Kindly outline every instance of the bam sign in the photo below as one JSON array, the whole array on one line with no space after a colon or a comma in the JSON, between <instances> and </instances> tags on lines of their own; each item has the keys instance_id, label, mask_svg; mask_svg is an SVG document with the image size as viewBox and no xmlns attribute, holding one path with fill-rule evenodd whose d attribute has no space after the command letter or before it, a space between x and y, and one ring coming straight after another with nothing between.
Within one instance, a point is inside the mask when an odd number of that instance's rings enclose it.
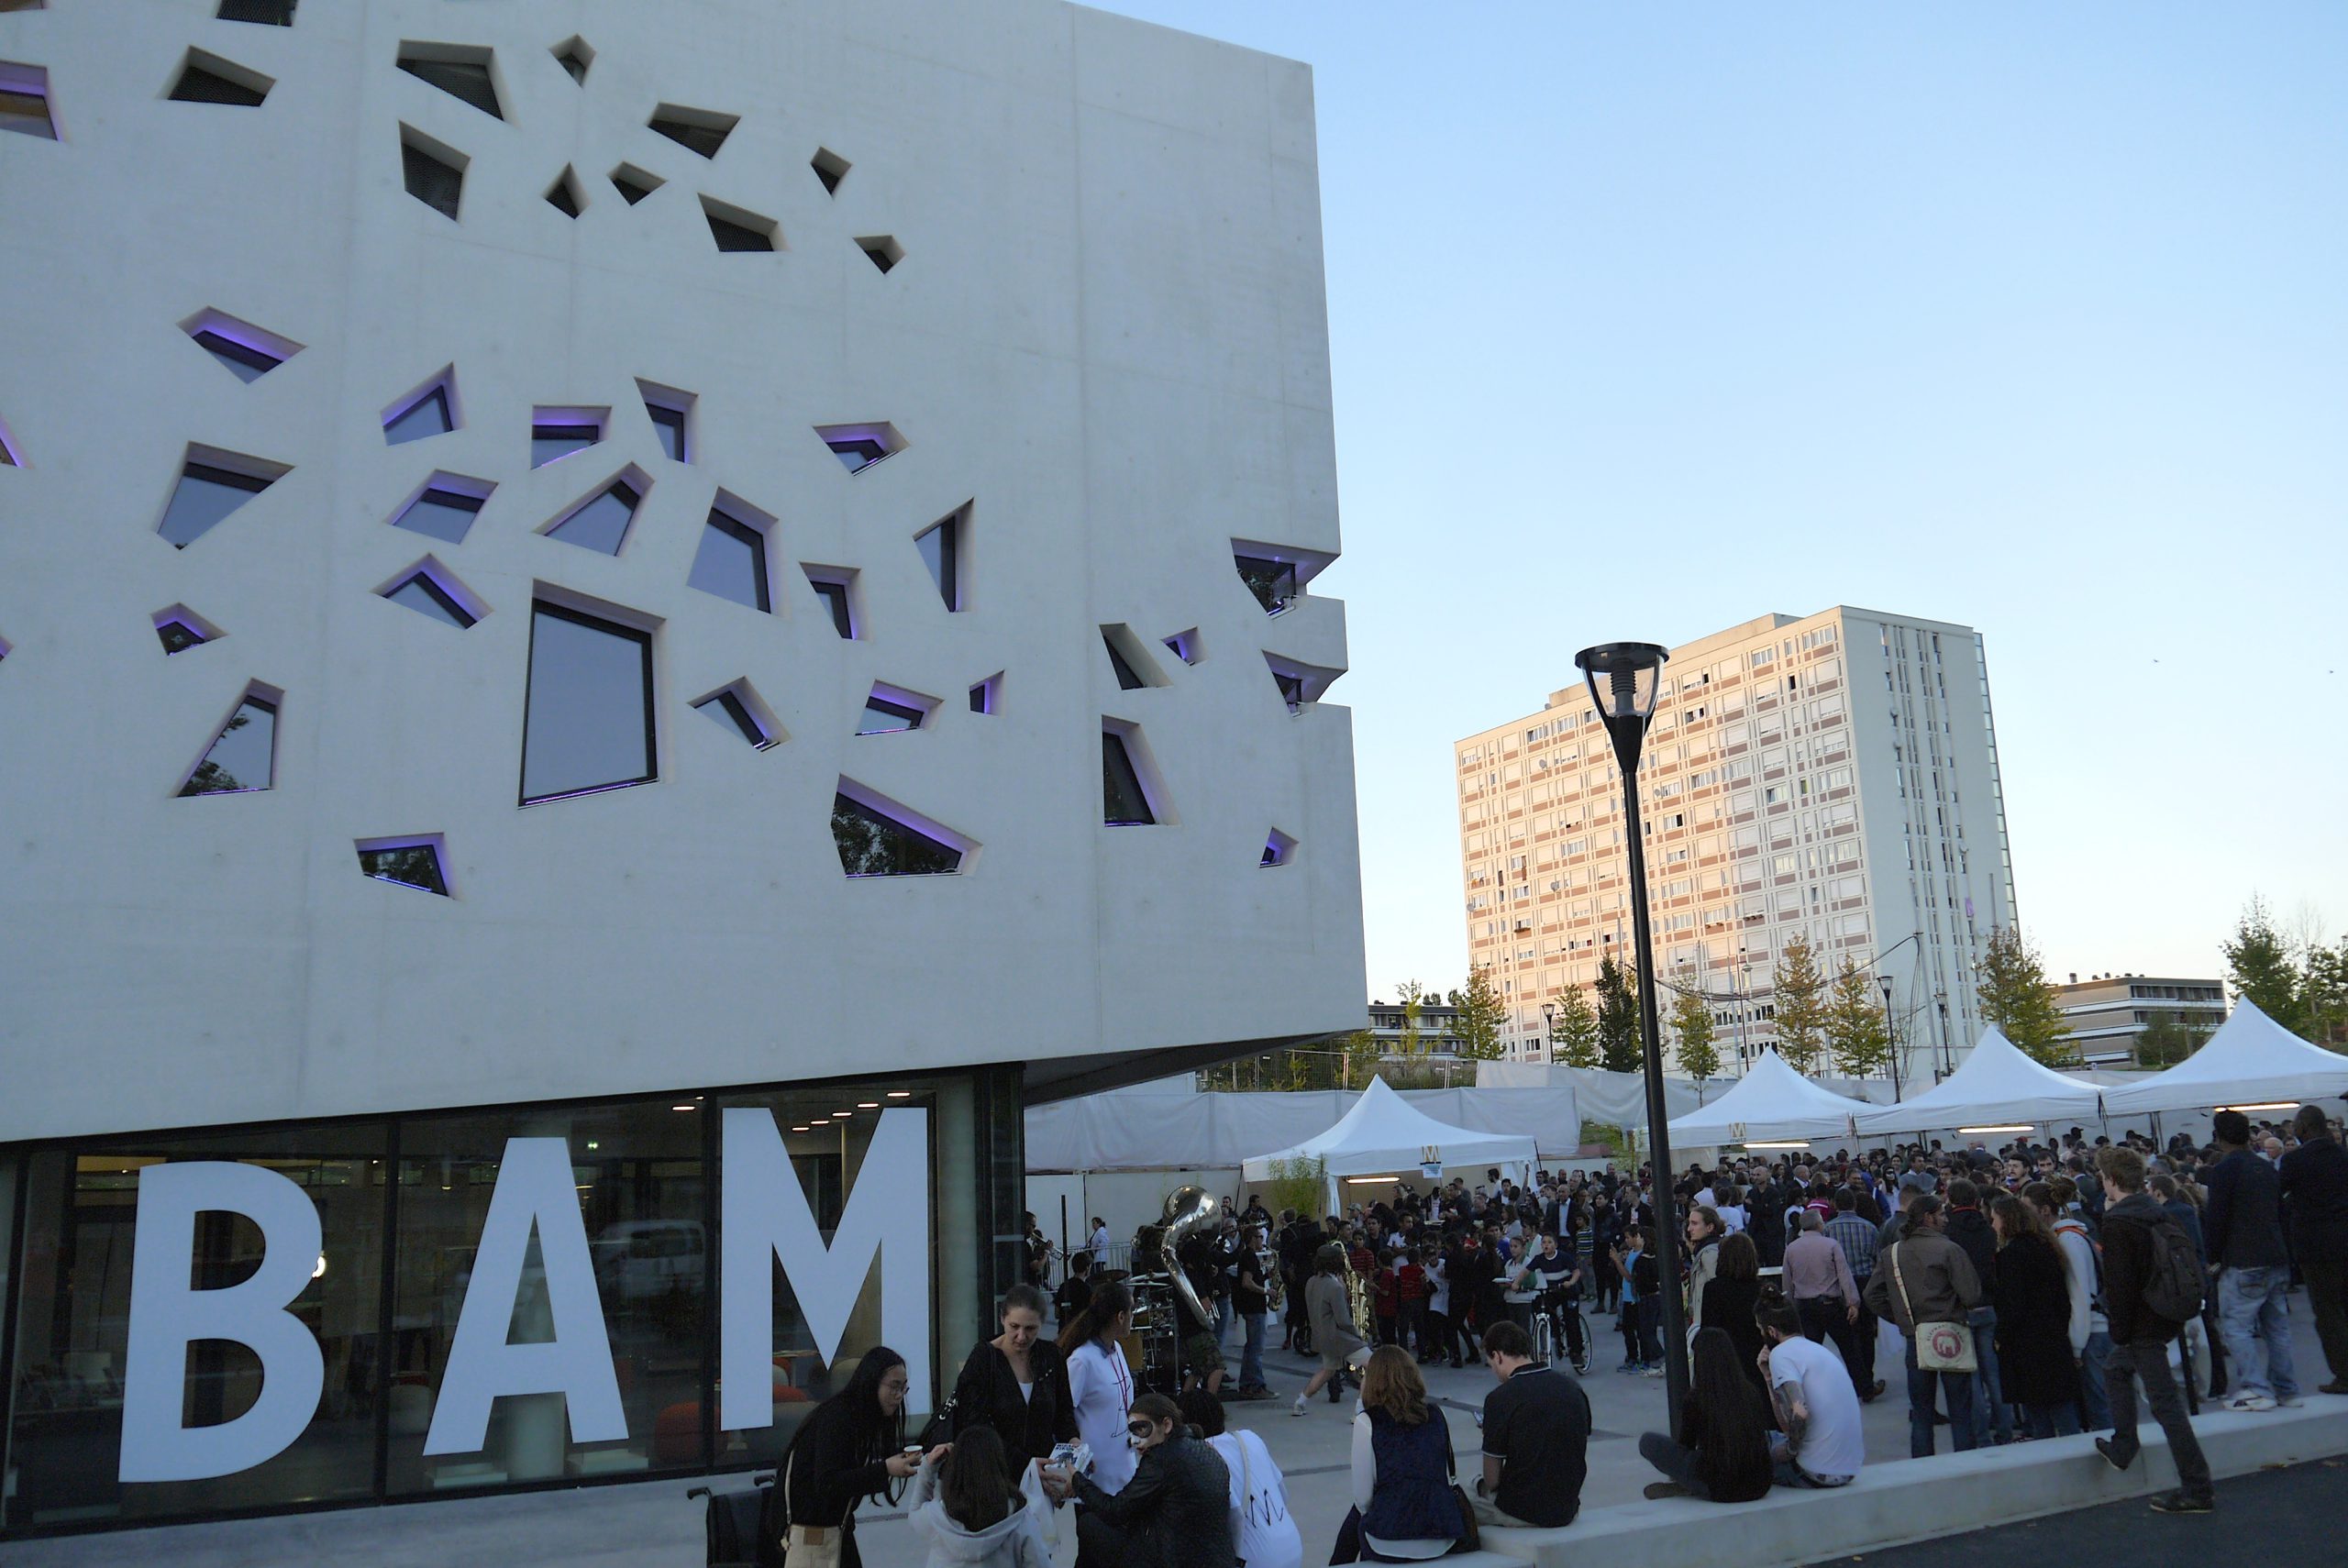
<instances>
[{"instance_id":1,"label":"bam sign","mask_svg":"<svg viewBox=\"0 0 2348 1568\"><path fill-rule=\"evenodd\" d=\"M316 1338L288 1309L307 1285L321 1252L320 1218L307 1195L289 1178L263 1167L230 1162L176 1162L145 1166L138 1180L119 1470L121 1482L185 1481L227 1475L262 1463L292 1445L313 1420L324 1386L326 1363ZM912 1108L883 1110L831 1242L825 1242L769 1110L739 1107L722 1112L720 1429L732 1431L771 1425L772 1260L781 1261L821 1359L834 1360L875 1256L880 1256L881 1336L903 1353L913 1387L929 1387L927 1111ZM629 1437L565 1139L516 1136L506 1144L422 1452L428 1456L480 1452L494 1400L504 1396L562 1394L575 1444ZM182 1419L189 1345L202 1340L228 1341L249 1348L262 1365L260 1395L245 1413L220 1424L188 1428ZM230 1211L249 1219L264 1238L260 1267L234 1286L191 1288L197 1214ZM537 1236L554 1336L545 1343L506 1343L532 1231Z\"/></svg>"}]
</instances>

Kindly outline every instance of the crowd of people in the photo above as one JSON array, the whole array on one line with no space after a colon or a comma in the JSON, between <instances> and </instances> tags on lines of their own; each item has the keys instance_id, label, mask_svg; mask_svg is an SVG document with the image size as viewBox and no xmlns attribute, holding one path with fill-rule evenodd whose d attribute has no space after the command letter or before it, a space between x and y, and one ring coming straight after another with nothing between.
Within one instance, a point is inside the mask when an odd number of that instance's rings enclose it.
<instances>
[{"instance_id":1,"label":"crowd of people","mask_svg":"<svg viewBox=\"0 0 2348 1568\"><path fill-rule=\"evenodd\" d=\"M1328 1561L1415 1562L1463 1551L1484 1525L1565 1526L1578 1515L1591 1425L1585 1309L1616 1318L1626 1375L1659 1375L1663 1293L1679 1292L1689 1336L1690 1378L1673 1433L1646 1433L1638 1451L1662 1475L1646 1492L1733 1505L1779 1486L1831 1489L1852 1482L1866 1463L1861 1407L1888 1391L1877 1370L1878 1322L1899 1331L1912 1456L1931 1455L1944 1427L1955 1449L2092 1432L2103 1459L2124 1470L2137 1460L2139 1395L2166 1435L2181 1484L2152 1503L2170 1514L2210 1511L2214 1487L2188 1417L2193 1400L2252 1414L2303 1402L2286 1296L2304 1285L2330 1377L2317 1392L2348 1396L2348 1162L2337 1123L2311 1106L2280 1126L2221 1110L2210 1144L2084 1136L1944 1150L1939 1143L1797 1159L1746 1156L1671 1178L1660 1201L1649 1169L1446 1186L1316 1220L1249 1203L1178 1257L1205 1313L1187 1315L1180 1395L1140 1391L1124 1351L1135 1299L1123 1282L1094 1283L1089 1253L1107 1243L1101 1221L1051 1299L1059 1333L1046 1339L1044 1277L1013 1287L1002 1301L999 1333L970 1351L933 1444L904 1442L903 1359L878 1349L800 1430L779 1485L792 1519L842 1531L842 1562L855 1564L854 1507L908 1481L932 1564L1039 1564L1054 1509L1074 1507L1080 1568L1301 1568L1304 1551L1278 1465L1257 1434L1225 1429L1224 1401L1268 1397L1262 1362L1278 1282L1284 1350L1319 1360L1291 1410L1358 1382L1349 1465L1353 1504ZM1474 1362L1490 1371L1479 1463L1465 1482L1420 1368ZM1654 1240L1666 1223L1686 1235L1677 1278L1665 1279ZM1227 1387L1222 1348L1235 1321L1242 1328L1241 1372Z\"/></svg>"}]
</instances>

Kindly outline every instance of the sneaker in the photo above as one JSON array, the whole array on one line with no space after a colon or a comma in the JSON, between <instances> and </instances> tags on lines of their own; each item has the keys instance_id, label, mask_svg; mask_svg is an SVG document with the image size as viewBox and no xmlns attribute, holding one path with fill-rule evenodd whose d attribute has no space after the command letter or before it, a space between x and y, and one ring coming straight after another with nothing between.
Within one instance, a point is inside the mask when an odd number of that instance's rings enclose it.
<instances>
[{"instance_id":1,"label":"sneaker","mask_svg":"<svg viewBox=\"0 0 2348 1568\"><path fill-rule=\"evenodd\" d=\"M2276 1400L2265 1395L2245 1393L2236 1395L2223 1401L2221 1408L2225 1410L2238 1412L2260 1412L2276 1408Z\"/></svg>"},{"instance_id":2,"label":"sneaker","mask_svg":"<svg viewBox=\"0 0 2348 1568\"><path fill-rule=\"evenodd\" d=\"M2287 1395L2278 1394L2276 1397L2276 1407L2282 1408L2303 1408L2304 1400L2296 1394Z\"/></svg>"},{"instance_id":3,"label":"sneaker","mask_svg":"<svg viewBox=\"0 0 2348 1568\"><path fill-rule=\"evenodd\" d=\"M1644 1489L1644 1497L1653 1500L1687 1495L1685 1487L1677 1483L1666 1481L1648 1484Z\"/></svg>"},{"instance_id":4,"label":"sneaker","mask_svg":"<svg viewBox=\"0 0 2348 1568\"><path fill-rule=\"evenodd\" d=\"M1635 1375L1643 1369L1637 1363L1627 1360L1617 1366L1616 1373L1625 1375Z\"/></svg>"},{"instance_id":5,"label":"sneaker","mask_svg":"<svg viewBox=\"0 0 2348 1568\"><path fill-rule=\"evenodd\" d=\"M1307 1414L1307 1397L1301 1393L1292 1402L1290 1413L1292 1417L1301 1418Z\"/></svg>"},{"instance_id":6,"label":"sneaker","mask_svg":"<svg viewBox=\"0 0 2348 1568\"><path fill-rule=\"evenodd\" d=\"M2153 1510L2166 1514L2207 1514L2214 1511L2213 1498L2207 1496L2194 1496L2181 1490L2163 1494L2152 1499L2150 1506Z\"/></svg>"},{"instance_id":7,"label":"sneaker","mask_svg":"<svg viewBox=\"0 0 2348 1568\"><path fill-rule=\"evenodd\" d=\"M2317 1391L2328 1395L2348 1395L2348 1378L2335 1378L2331 1381L2320 1386Z\"/></svg>"},{"instance_id":8,"label":"sneaker","mask_svg":"<svg viewBox=\"0 0 2348 1568\"><path fill-rule=\"evenodd\" d=\"M2116 1444L2111 1440L2099 1437L2094 1440L2094 1449L2114 1470L2125 1472L2130 1467L2135 1458L2132 1453L2122 1459Z\"/></svg>"},{"instance_id":9,"label":"sneaker","mask_svg":"<svg viewBox=\"0 0 2348 1568\"><path fill-rule=\"evenodd\" d=\"M1643 1375L1651 1378L1660 1378L1665 1376L1666 1373L1665 1367L1659 1364L1651 1365L1644 1369Z\"/></svg>"}]
</instances>

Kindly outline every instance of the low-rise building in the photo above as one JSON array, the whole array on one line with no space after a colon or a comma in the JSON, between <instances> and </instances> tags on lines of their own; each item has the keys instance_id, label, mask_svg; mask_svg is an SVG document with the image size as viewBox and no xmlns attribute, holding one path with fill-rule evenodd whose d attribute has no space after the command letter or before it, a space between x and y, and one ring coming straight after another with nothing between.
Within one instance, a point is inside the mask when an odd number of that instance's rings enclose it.
<instances>
[{"instance_id":1,"label":"low-rise building","mask_svg":"<svg viewBox=\"0 0 2348 1568\"><path fill-rule=\"evenodd\" d=\"M2140 1038L2149 1025L2164 1013L2190 1032L2197 1046L2223 1022L2229 1011L2221 982L2216 978L2187 978L2125 974L2091 975L2084 981L2074 972L2066 984L2055 986L2057 1005L2088 1066L2133 1063Z\"/></svg>"}]
</instances>

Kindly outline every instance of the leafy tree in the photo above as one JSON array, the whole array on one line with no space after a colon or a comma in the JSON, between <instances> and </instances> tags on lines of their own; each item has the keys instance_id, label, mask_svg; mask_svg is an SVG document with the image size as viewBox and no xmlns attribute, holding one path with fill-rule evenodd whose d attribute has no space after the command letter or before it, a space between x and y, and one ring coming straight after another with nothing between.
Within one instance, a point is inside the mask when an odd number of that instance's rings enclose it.
<instances>
[{"instance_id":1,"label":"leafy tree","mask_svg":"<svg viewBox=\"0 0 2348 1568\"><path fill-rule=\"evenodd\" d=\"M1681 1071L1700 1084L1720 1074L1721 1060L1714 1038L1716 1032L1710 1002L1698 989L1675 988L1669 1022L1677 1043L1678 1064Z\"/></svg>"},{"instance_id":2,"label":"leafy tree","mask_svg":"<svg viewBox=\"0 0 2348 1568\"><path fill-rule=\"evenodd\" d=\"M1382 1053L1375 1035L1365 1028L1348 1034L1341 1040L1343 1077L1347 1087L1365 1088L1377 1073Z\"/></svg>"},{"instance_id":3,"label":"leafy tree","mask_svg":"<svg viewBox=\"0 0 2348 1568\"><path fill-rule=\"evenodd\" d=\"M1829 1046L1838 1071L1848 1077L1864 1078L1888 1073L1893 1044L1884 1014L1881 998L1871 975L1845 957L1834 982L1826 1014L1826 1030Z\"/></svg>"},{"instance_id":4,"label":"leafy tree","mask_svg":"<svg viewBox=\"0 0 2348 1568\"><path fill-rule=\"evenodd\" d=\"M1977 965L1979 1002L1984 1018L2030 1057L2052 1067L2076 1064L2078 1053L2060 1011L2054 988L2046 979L2039 954L2015 927L1994 929L1984 946Z\"/></svg>"},{"instance_id":5,"label":"leafy tree","mask_svg":"<svg viewBox=\"0 0 2348 1568\"><path fill-rule=\"evenodd\" d=\"M1609 1071L1642 1072L1644 1064L1640 1010L1634 971L1609 956L1602 960L1597 985L1599 995L1597 1026L1600 1065Z\"/></svg>"},{"instance_id":6,"label":"leafy tree","mask_svg":"<svg viewBox=\"0 0 2348 1568\"><path fill-rule=\"evenodd\" d=\"M1318 1220L1327 1201L1325 1156L1314 1156L1311 1158L1292 1157L1273 1162L1270 1181L1251 1187L1262 1195L1269 1211L1275 1215L1288 1209Z\"/></svg>"},{"instance_id":7,"label":"leafy tree","mask_svg":"<svg viewBox=\"0 0 2348 1568\"><path fill-rule=\"evenodd\" d=\"M1398 1054L1406 1057L1417 1055L1423 1046L1420 1022L1425 1002L1430 995L1416 979L1406 979L1397 987L1403 1015Z\"/></svg>"},{"instance_id":8,"label":"leafy tree","mask_svg":"<svg viewBox=\"0 0 2348 1568\"><path fill-rule=\"evenodd\" d=\"M2176 1013L2163 1010L2150 1013L2145 1026L2138 1034L2132 1053L2138 1066L2163 1069L2184 1060L2207 1041L2208 1031L2182 1021Z\"/></svg>"},{"instance_id":9,"label":"leafy tree","mask_svg":"<svg viewBox=\"0 0 2348 1568\"><path fill-rule=\"evenodd\" d=\"M2236 995L2254 1003L2282 1027L2295 1033L2306 1034L2309 1023L2299 968L2293 961L2288 944L2276 928L2264 899L2254 896L2240 919L2232 937L2221 945Z\"/></svg>"},{"instance_id":10,"label":"leafy tree","mask_svg":"<svg viewBox=\"0 0 2348 1568\"><path fill-rule=\"evenodd\" d=\"M2309 945L2303 961L2302 994L2309 1020L2308 1037L2332 1049L2348 1052L2348 935L2335 946Z\"/></svg>"},{"instance_id":11,"label":"leafy tree","mask_svg":"<svg viewBox=\"0 0 2348 1568\"><path fill-rule=\"evenodd\" d=\"M1499 1033L1508 1015L1493 985L1490 969L1477 965L1468 971L1468 985L1459 1004L1458 1025L1460 1038L1459 1055L1470 1060L1496 1060L1503 1055Z\"/></svg>"},{"instance_id":12,"label":"leafy tree","mask_svg":"<svg viewBox=\"0 0 2348 1568\"><path fill-rule=\"evenodd\" d=\"M1550 1038L1553 1059L1573 1067L1596 1068L1600 1063L1600 1024L1583 988L1579 985L1569 987L1558 999Z\"/></svg>"},{"instance_id":13,"label":"leafy tree","mask_svg":"<svg viewBox=\"0 0 2348 1568\"><path fill-rule=\"evenodd\" d=\"M1773 972L1773 1011L1778 1053L1787 1064L1806 1076L1817 1070L1824 1043L1827 1017L1823 999L1827 987L1806 935L1798 933L1789 940Z\"/></svg>"}]
</instances>

